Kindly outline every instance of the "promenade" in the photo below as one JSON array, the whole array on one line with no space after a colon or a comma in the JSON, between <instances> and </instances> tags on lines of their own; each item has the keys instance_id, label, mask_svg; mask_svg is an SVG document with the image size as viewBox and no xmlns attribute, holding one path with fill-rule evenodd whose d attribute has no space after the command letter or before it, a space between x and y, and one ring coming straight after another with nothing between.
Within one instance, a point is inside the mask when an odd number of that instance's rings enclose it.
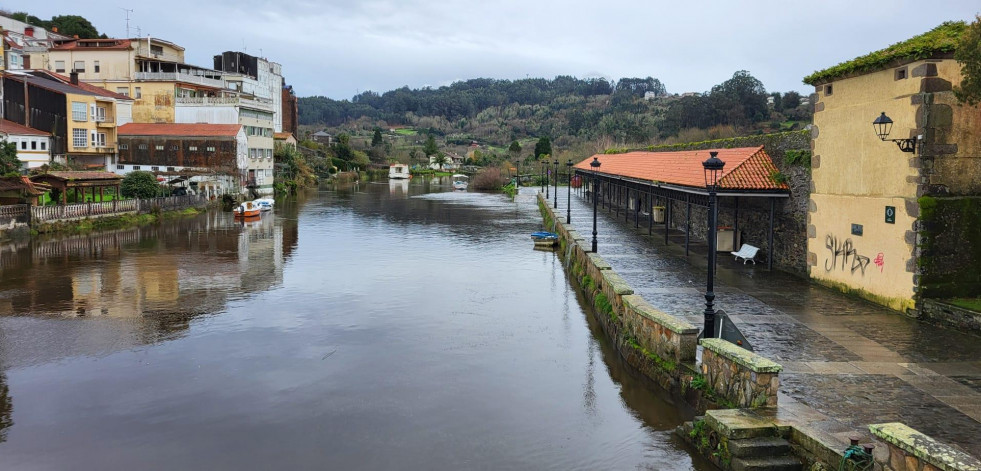
<instances>
[{"instance_id":1,"label":"promenade","mask_svg":"<svg viewBox=\"0 0 981 471\"><path fill-rule=\"evenodd\" d=\"M794 275L766 269L766 263L744 265L720 253L716 279L716 308L725 310L754 347L755 352L783 365L777 418L790 421L814 434L847 445L847 437L857 433L869 437L867 424L898 421L948 444L956 445L975 457L981 457L981 336L923 323L886 308L816 285ZM641 219L639 227L621 211L618 217L601 207L598 218L598 252L635 291L655 307L701 327L705 293L707 245L692 243L690 256L684 254L684 233L670 230L669 245L665 245L664 226L654 225L653 236L648 236L647 220ZM592 229L592 206L580 197L572 195L571 227L590 240ZM560 188L557 215L565 223L566 188Z\"/></svg>"}]
</instances>

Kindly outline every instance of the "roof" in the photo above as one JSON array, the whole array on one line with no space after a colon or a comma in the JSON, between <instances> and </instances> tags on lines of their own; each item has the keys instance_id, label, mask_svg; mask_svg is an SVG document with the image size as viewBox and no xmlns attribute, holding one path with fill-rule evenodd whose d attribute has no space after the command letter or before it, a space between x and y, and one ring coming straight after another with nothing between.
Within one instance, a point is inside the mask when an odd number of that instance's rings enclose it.
<instances>
[{"instance_id":1,"label":"roof","mask_svg":"<svg viewBox=\"0 0 981 471\"><path fill-rule=\"evenodd\" d=\"M292 133L288 132L276 132L278 133L274 133L274 139L277 140L285 140L291 137L292 137Z\"/></svg>"},{"instance_id":2,"label":"roof","mask_svg":"<svg viewBox=\"0 0 981 471\"><path fill-rule=\"evenodd\" d=\"M119 100L134 101L134 99L128 96L110 91L103 88L80 81L78 84L72 84L70 77L46 70L38 70L31 71L31 74L37 76L45 75L64 84L77 87L98 96L102 96L112 98Z\"/></svg>"},{"instance_id":3,"label":"roof","mask_svg":"<svg viewBox=\"0 0 981 471\"><path fill-rule=\"evenodd\" d=\"M895 44L883 49L814 73L804 78L803 82L810 85L817 85L849 76L872 72L918 60L951 54L956 50L960 38L967 29L966 23L962 21L946 22L927 32Z\"/></svg>"},{"instance_id":4,"label":"roof","mask_svg":"<svg viewBox=\"0 0 981 471\"><path fill-rule=\"evenodd\" d=\"M330 134L323 131L319 131L315 133L314 132L313 136L324 137L328 137L332 136Z\"/></svg>"},{"instance_id":5,"label":"roof","mask_svg":"<svg viewBox=\"0 0 981 471\"><path fill-rule=\"evenodd\" d=\"M74 94L92 96L101 96L101 94L90 91L68 83L64 83L58 80L51 78L46 78L23 73L16 73L10 72L5 77L27 83L45 89L65 94L69 93Z\"/></svg>"},{"instance_id":6,"label":"roof","mask_svg":"<svg viewBox=\"0 0 981 471\"><path fill-rule=\"evenodd\" d=\"M50 133L31 128L9 120L3 119L0 122L0 133L11 135L23 135L46 136L50 136Z\"/></svg>"},{"instance_id":7,"label":"roof","mask_svg":"<svg viewBox=\"0 0 981 471\"><path fill-rule=\"evenodd\" d=\"M0 177L0 191L22 191L27 194L33 196L37 196L42 194L46 191L50 190L49 186L39 183L35 183L25 176L18 176L14 177Z\"/></svg>"},{"instance_id":8,"label":"roof","mask_svg":"<svg viewBox=\"0 0 981 471\"><path fill-rule=\"evenodd\" d=\"M91 180L121 180L122 177L114 173L99 171L51 171L44 174L34 176L31 180L42 179L46 177L64 181Z\"/></svg>"},{"instance_id":9,"label":"roof","mask_svg":"<svg viewBox=\"0 0 981 471\"><path fill-rule=\"evenodd\" d=\"M243 125L238 124L192 124L170 123L127 123L117 128L117 134L121 136L171 136L194 137L236 137Z\"/></svg>"},{"instance_id":10,"label":"roof","mask_svg":"<svg viewBox=\"0 0 981 471\"><path fill-rule=\"evenodd\" d=\"M131 43L129 39L71 39L66 41L60 41L49 49L53 51L87 49L110 50L129 50Z\"/></svg>"},{"instance_id":11,"label":"roof","mask_svg":"<svg viewBox=\"0 0 981 471\"><path fill-rule=\"evenodd\" d=\"M710 152L718 152L718 158L726 162L719 183L720 189L731 190L771 190L786 191L790 188L784 183L777 183L772 177L778 171L765 151L763 146L755 147L667 152L646 152L640 151L617 154L598 154L574 165L578 169L592 171L590 164L594 156L601 162L599 174L705 189L703 162L710 157Z\"/></svg>"}]
</instances>

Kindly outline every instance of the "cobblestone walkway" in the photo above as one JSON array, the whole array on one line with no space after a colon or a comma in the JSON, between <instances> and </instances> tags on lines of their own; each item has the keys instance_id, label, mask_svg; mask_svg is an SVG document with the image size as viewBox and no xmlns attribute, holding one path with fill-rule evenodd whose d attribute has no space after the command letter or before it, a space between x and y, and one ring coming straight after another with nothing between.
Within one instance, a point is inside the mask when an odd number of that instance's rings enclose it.
<instances>
[{"instance_id":1,"label":"cobblestone walkway","mask_svg":"<svg viewBox=\"0 0 981 471\"><path fill-rule=\"evenodd\" d=\"M743 265L720 253L716 281L716 307L728 313L758 353L782 364L780 407L776 416L807 424L846 445L848 435L858 432L867 434L867 424L899 421L948 444L955 444L976 457L981 457L981 336L925 324L873 304L816 285L787 273L766 271L766 263ZM647 220L641 219L639 228L623 214L600 209L598 221L598 253L644 298L657 308L701 326L706 278L706 244L692 245L691 256L684 255L684 234L676 231L669 234L670 243L665 246L663 226L654 225L653 236L648 236ZM591 205L573 195L571 226L586 238L591 240L592 224ZM566 194L563 187L557 213L565 223Z\"/></svg>"}]
</instances>

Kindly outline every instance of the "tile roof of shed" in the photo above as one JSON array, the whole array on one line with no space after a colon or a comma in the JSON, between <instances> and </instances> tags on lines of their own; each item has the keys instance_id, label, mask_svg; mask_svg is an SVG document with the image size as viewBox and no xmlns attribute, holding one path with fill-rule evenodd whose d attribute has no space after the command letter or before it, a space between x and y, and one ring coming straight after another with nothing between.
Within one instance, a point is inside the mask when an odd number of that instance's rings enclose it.
<instances>
[{"instance_id":1,"label":"tile roof of shed","mask_svg":"<svg viewBox=\"0 0 981 471\"><path fill-rule=\"evenodd\" d=\"M3 119L0 122L0 133L11 135L25 135L46 136L50 136L50 133L31 128L9 120Z\"/></svg>"},{"instance_id":2,"label":"tile roof of shed","mask_svg":"<svg viewBox=\"0 0 981 471\"><path fill-rule=\"evenodd\" d=\"M127 123L117 128L118 135L137 136L171 136L194 137L235 137L243 126L239 124L205 124L159 123Z\"/></svg>"},{"instance_id":3,"label":"tile roof of shed","mask_svg":"<svg viewBox=\"0 0 981 471\"><path fill-rule=\"evenodd\" d=\"M72 180L120 180L123 178L119 175L114 173L102 171L51 171L31 178L33 179L43 179L43 177L52 177L59 180L71 181Z\"/></svg>"},{"instance_id":4,"label":"tile roof of shed","mask_svg":"<svg viewBox=\"0 0 981 471\"><path fill-rule=\"evenodd\" d=\"M72 39L55 45L50 48L52 50L70 50L85 49L108 50L125 50L130 48L131 41L127 39L97 39ZM79 42L88 44L96 42L106 44L97 46L80 46Z\"/></svg>"},{"instance_id":5,"label":"tile roof of shed","mask_svg":"<svg viewBox=\"0 0 981 471\"><path fill-rule=\"evenodd\" d=\"M719 182L720 189L729 190L755 190L786 191L790 188L784 183L777 183L772 177L778 171L762 146L758 147L667 152L651 152L639 151L616 154L598 154L574 165L579 169L591 171L590 163L595 156L601 164L599 174L617 176L697 188L705 188L703 161L709 158L710 152L717 151L719 159L726 163Z\"/></svg>"}]
</instances>

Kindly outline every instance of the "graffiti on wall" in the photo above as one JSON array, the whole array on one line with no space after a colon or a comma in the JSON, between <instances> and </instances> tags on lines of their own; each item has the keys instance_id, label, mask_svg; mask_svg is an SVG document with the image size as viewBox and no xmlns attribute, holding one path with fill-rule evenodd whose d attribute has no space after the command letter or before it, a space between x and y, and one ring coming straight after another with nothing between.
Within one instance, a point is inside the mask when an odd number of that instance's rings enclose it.
<instances>
[{"instance_id":1,"label":"graffiti on wall","mask_svg":"<svg viewBox=\"0 0 981 471\"><path fill-rule=\"evenodd\" d=\"M859 271L864 276L867 268L871 261L869 257L860 255L854 247L852 240L850 238L842 240L835 236L831 234L826 236L826 247L829 251L829 256L825 263L825 270L829 272L838 268L839 264L842 271L849 269L852 275Z\"/></svg>"}]
</instances>

